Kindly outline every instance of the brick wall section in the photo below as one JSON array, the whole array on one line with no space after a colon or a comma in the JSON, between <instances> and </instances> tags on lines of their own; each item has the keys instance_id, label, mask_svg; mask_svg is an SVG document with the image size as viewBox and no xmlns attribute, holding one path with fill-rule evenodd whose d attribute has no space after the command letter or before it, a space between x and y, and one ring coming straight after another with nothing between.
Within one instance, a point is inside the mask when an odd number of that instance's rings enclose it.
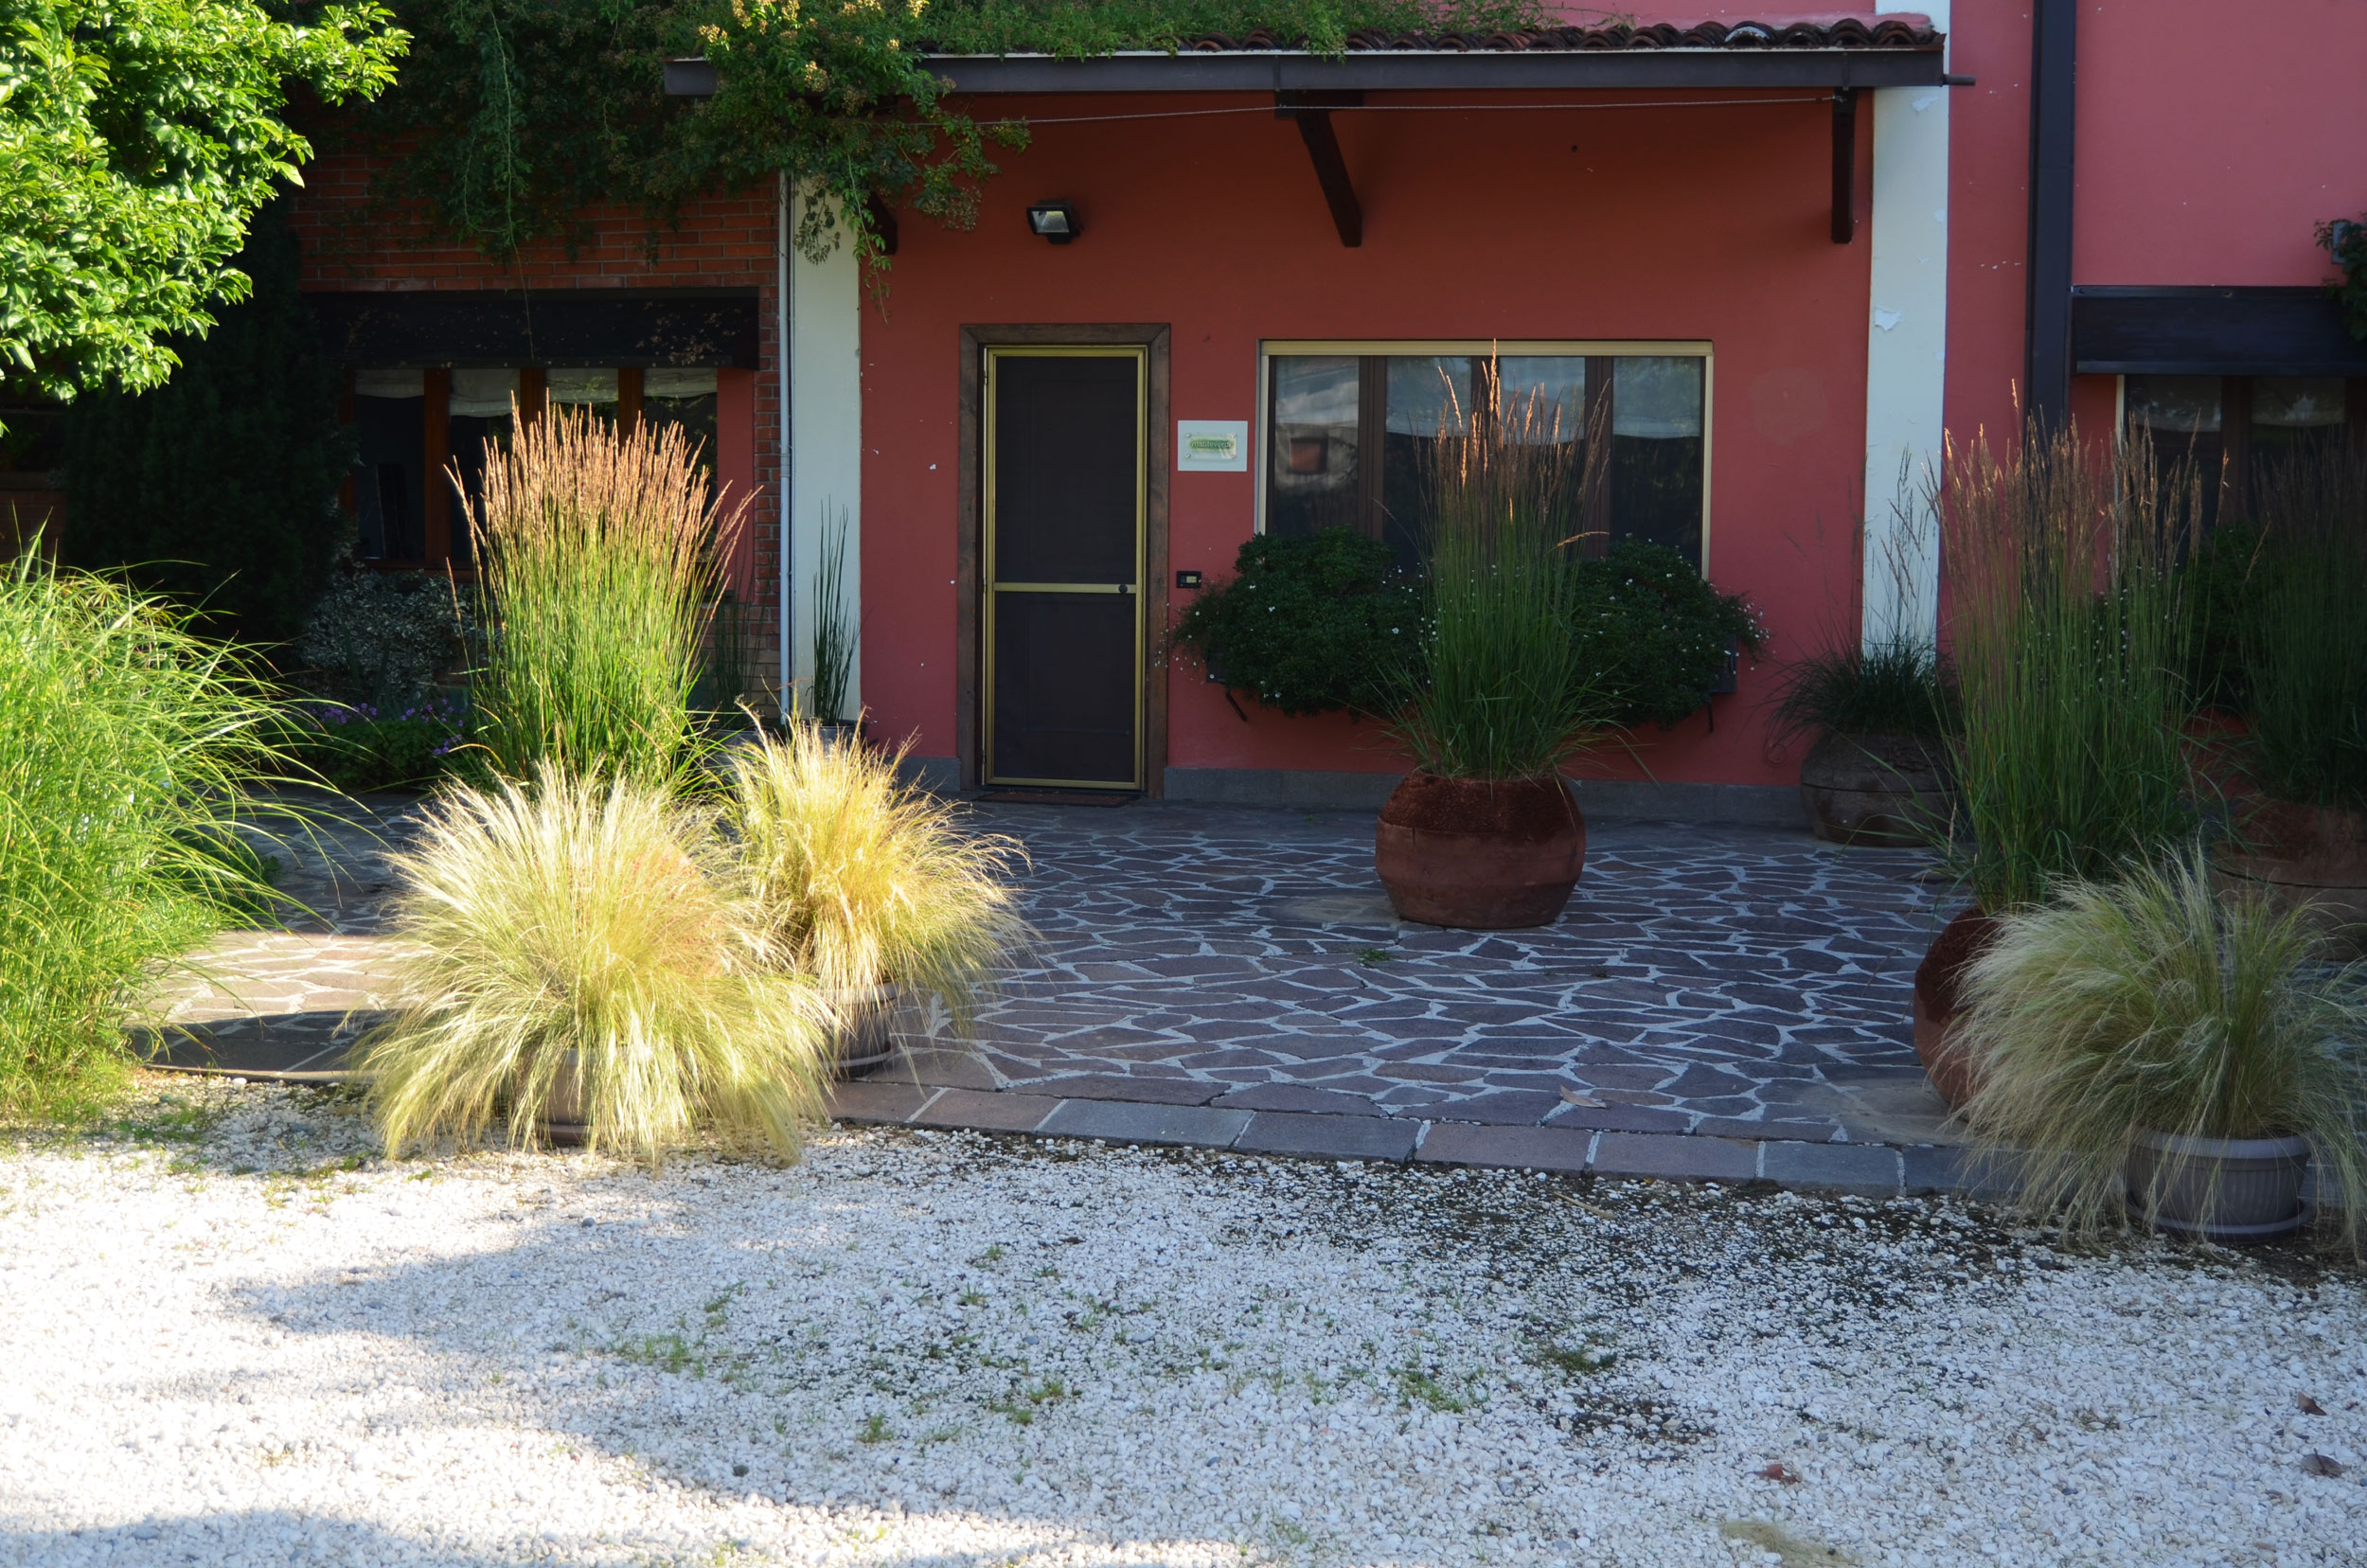
<instances>
[{"instance_id":1,"label":"brick wall section","mask_svg":"<svg viewBox=\"0 0 2367 1568\"><path fill-rule=\"evenodd\" d=\"M637 211L621 207L595 208L586 215L589 233L573 250L558 241L532 245L507 268L434 229L423 208L372 202L371 182L380 160L366 153L343 152L325 156L307 169L290 216L301 248L300 285L306 292L516 289L523 284L538 291L612 288L754 288L759 290L760 348L755 398L754 474L758 492L751 511L756 600L767 609L762 668L768 693L776 661L779 456L774 330L774 205L770 189L703 199L685 207L677 225L656 229Z\"/></svg>"}]
</instances>

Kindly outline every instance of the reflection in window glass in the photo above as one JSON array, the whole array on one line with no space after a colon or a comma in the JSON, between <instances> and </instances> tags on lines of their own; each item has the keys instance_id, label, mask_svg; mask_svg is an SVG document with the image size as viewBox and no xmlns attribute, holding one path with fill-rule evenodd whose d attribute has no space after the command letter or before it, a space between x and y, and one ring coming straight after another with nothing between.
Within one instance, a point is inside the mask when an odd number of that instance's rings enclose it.
<instances>
[{"instance_id":1,"label":"reflection in window glass","mask_svg":"<svg viewBox=\"0 0 2367 1568\"><path fill-rule=\"evenodd\" d=\"M1493 361L1483 351L1458 354L1275 355L1270 359L1266 527L1278 535L1348 526L1388 542L1408 564L1418 560L1429 519L1423 460L1442 433L1461 435L1476 424L1537 433L1522 437L1566 443L1574 469L1582 471L1588 419L1606 419L1612 440L1603 486L1569 523L1574 532L1657 541L1674 547L1698 566L1701 561L1705 360L1691 356L1522 355ZM1590 386L1602 408L1589 408Z\"/></svg>"},{"instance_id":2,"label":"reflection in window glass","mask_svg":"<svg viewBox=\"0 0 2367 1568\"><path fill-rule=\"evenodd\" d=\"M619 376L615 369L554 368L546 371L546 395L551 405L590 412L612 424L617 417Z\"/></svg>"},{"instance_id":3,"label":"reflection in window glass","mask_svg":"<svg viewBox=\"0 0 2367 1568\"><path fill-rule=\"evenodd\" d=\"M1586 362L1582 357L1506 357L1500 362L1498 407L1501 422L1519 438L1578 442L1583 438L1585 419Z\"/></svg>"},{"instance_id":4,"label":"reflection in window glass","mask_svg":"<svg viewBox=\"0 0 2367 1568\"><path fill-rule=\"evenodd\" d=\"M411 561L424 560L423 503L425 496L425 372L419 368L361 367L353 372L357 454L353 484L359 552L363 559Z\"/></svg>"},{"instance_id":5,"label":"reflection in window glass","mask_svg":"<svg viewBox=\"0 0 2367 1568\"><path fill-rule=\"evenodd\" d=\"M715 368L654 367L644 371L643 418L655 427L679 426L693 453L695 460L712 474L717 428L716 416L718 379Z\"/></svg>"},{"instance_id":6,"label":"reflection in window glass","mask_svg":"<svg viewBox=\"0 0 2367 1568\"><path fill-rule=\"evenodd\" d=\"M2125 421L2132 434L2143 433L2150 438L2157 479L2165 484L2173 482L2180 465L2190 461L2201 476L2201 525L2206 528L2216 526L2223 459L2221 381L2216 377L2130 375L2124 380Z\"/></svg>"},{"instance_id":7,"label":"reflection in window glass","mask_svg":"<svg viewBox=\"0 0 2367 1568\"><path fill-rule=\"evenodd\" d=\"M2346 415L2345 383L2339 378L2260 378L2253 380L2250 431L2254 476L2260 475L2262 461L2274 462L2310 454L2341 437Z\"/></svg>"},{"instance_id":8,"label":"reflection in window glass","mask_svg":"<svg viewBox=\"0 0 2367 1568\"><path fill-rule=\"evenodd\" d=\"M1329 526L1364 527L1359 491L1360 360L1353 356L1289 356L1272 360L1269 527L1281 534L1313 533Z\"/></svg>"},{"instance_id":9,"label":"reflection in window glass","mask_svg":"<svg viewBox=\"0 0 2367 1568\"><path fill-rule=\"evenodd\" d=\"M1703 460L1703 363L1696 357L1635 356L1616 359L1612 382L1611 449L1608 458L1611 540L1639 540L1666 545L1683 555L1699 570L1701 564L1701 479Z\"/></svg>"}]
</instances>

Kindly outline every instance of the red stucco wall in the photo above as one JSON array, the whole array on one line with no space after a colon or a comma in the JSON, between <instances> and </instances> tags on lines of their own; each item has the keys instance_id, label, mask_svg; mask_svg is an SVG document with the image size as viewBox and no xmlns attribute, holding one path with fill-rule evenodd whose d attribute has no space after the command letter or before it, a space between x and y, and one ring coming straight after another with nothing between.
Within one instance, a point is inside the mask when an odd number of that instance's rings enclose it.
<instances>
[{"instance_id":1,"label":"red stucco wall","mask_svg":"<svg viewBox=\"0 0 2367 1568\"><path fill-rule=\"evenodd\" d=\"M1170 323L1174 417L1255 419L1258 341L1272 338L1696 339L1713 343L1711 578L1751 594L1768 615L1779 658L1853 609L1850 537L1862 464L1867 244L1829 242L1829 116L1823 103L1617 110L1341 115L1335 123L1365 212L1364 247L1339 245L1295 128L1248 98L1163 99L1153 108L1241 107L1224 117L1038 126L1030 151L1002 155L976 233L951 235L907 216L887 308L864 320L864 697L882 727L934 757L953 753L957 331L963 323ZM1254 707L1245 724L1194 669L1170 674L1169 765L1184 767L1380 769L1399 766L1364 725L1287 719ZM1645 763L1662 779L1785 783L1796 763L1769 757L1755 706L1772 676L1764 665L1719 703L1715 735L1698 716L1670 736L1646 731ZM1255 474L1181 473L1172 483L1170 566L1223 575L1254 526ZM1053 196L1080 204L1084 237L1056 249L1026 233L1023 206ZM1142 110L1141 102L1069 99L1009 106L1046 118Z\"/></svg>"},{"instance_id":2,"label":"red stucco wall","mask_svg":"<svg viewBox=\"0 0 2367 1568\"><path fill-rule=\"evenodd\" d=\"M2367 8L2353 0L2252 0L2234 8L2209 0L2089 0L2079 14L2074 282L2088 285L2306 285L2323 280L2330 268L2311 235L2317 222L2367 211L2367 168L2358 153L2367 143Z\"/></svg>"}]
</instances>

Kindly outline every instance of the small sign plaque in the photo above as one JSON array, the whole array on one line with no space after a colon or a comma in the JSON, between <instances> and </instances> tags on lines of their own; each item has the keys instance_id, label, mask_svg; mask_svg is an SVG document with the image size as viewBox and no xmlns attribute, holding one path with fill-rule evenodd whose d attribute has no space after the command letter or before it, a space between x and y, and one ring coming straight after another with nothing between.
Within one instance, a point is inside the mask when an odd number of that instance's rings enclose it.
<instances>
[{"instance_id":1,"label":"small sign plaque","mask_svg":"<svg viewBox=\"0 0 2367 1568\"><path fill-rule=\"evenodd\" d=\"M1248 469L1248 423L1244 420L1179 420L1177 430L1176 465L1179 471L1245 472Z\"/></svg>"}]
</instances>

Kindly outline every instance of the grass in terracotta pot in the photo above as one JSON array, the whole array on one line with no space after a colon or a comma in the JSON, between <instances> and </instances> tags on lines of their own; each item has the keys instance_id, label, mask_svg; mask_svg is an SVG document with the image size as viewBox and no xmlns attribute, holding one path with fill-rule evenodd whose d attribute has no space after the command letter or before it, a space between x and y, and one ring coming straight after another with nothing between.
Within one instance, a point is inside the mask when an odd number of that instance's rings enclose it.
<instances>
[{"instance_id":1,"label":"grass in terracotta pot","mask_svg":"<svg viewBox=\"0 0 2367 1568\"><path fill-rule=\"evenodd\" d=\"M1889 846L1923 845L1952 814L1946 745L1957 723L1953 674L1944 654L1919 639L1895 635L1867 644L1851 633L1806 655L1786 669L1774 715L1779 733L1817 737L1801 769L1804 807L1813 832L1835 843Z\"/></svg>"},{"instance_id":2,"label":"grass in terracotta pot","mask_svg":"<svg viewBox=\"0 0 2367 1568\"><path fill-rule=\"evenodd\" d=\"M734 755L727 814L739 843L743 878L775 950L800 971L812 974L850 1020L839 1066L851 1069L888 1054L887 1015L903 991L940 1000L957 1029L970 1029L1005 957L1032 939L1010 875L1024 864L1023 850L1011 839L970 831L959 820L956 808L899 778L902 753L830 740L813 722L799 720Z\"/></svg>"},{"instance_id":3,"label":"grass in terracotta pot","mask_svg":"<svg viewBox=\"0 0 2367 1568\"><path fill-rule=\"evenodd\" d=\"M2011 912L1966 972L1964 1039L1981 1079L1965 1115L1980 1144L2010 1171L2029 1206L2060 1216L2073 1235L2091 1235L2132 1215L2178 1232L2227 1240L2259 1239L2299 1227L2303 1169L2315 1162L2320 1211L2354 1254L2367 1248L2367 971L2327 963L2325 938L2304 915L2251 893L2216 893L2206 859L2195 853L2110 881L2069 886L2054 901Z\"/></svg>"},{"instance_id":4,"label":"grass in terracotta pot","mask_svg":"<svg viewBox=\"0 0 2367 1568\"><path fill-rule=\"evenodd\" d=\"M2217 856L2221 872L2294 904L2309 900L2355 950L2367 930L2367 442L2330 443L2264 466L2254 485L2260 539L2242 589L2238 642L2251 733L2246 760L2262 793L2238 813L2236 834Z\"/></svg>"},{"instance_id":5,"label":"grass in terracotta pot","mask_svg":"<svg viewBox=\"0 0 2367 1568\"><path fill-rule=\"evenodd\" d=\"M1560 914L1583 864L1584 822L1557 770L1599 736L1607 707L1592 683L1573 625L1581 584L1579 550L1571 530L1600 440L1585 442L1587 464L1580 464L1576 431L1557 429L1545 405L1534 402L1501 409L1492 419L1465 421L1454 412L1425 457L1424 477L1431 508L1420 673L1391 731L1415 766L1383 809L1377 835L1377 869L1399 916L1433 924L1489 929L1543 925Z\"/></svg>"},{"instance_id":6,"label":"grass in terracotta pot","mask_svg":"<svg viewBox=\"0 0 2367 1568\"><path fill-rule=\"evenodd\" d=\"M1914 977L1915 1044L1942 1095L1957 1106L1973 1086L1953 1036L1964 970L1994 935L1996 918L2043 903L2054 890L2161 858L2191 839L2195 819L2186 727L2196 705L2189 675L2194 620L2185 611L2176 564L2200 508L2192 469L2175 467L2165 482L2141 436L2106 450L2084 443L2074 424L2048 432L2033 422L2015 448L1994 452L1983 437L1950 451L1936 494L1953 612L1944 631L1951 643L1963 715L1949 753L1960 806L1951 832L1934 836L1975 901L1939 935Z\"/></svg>"}]
</instances>

